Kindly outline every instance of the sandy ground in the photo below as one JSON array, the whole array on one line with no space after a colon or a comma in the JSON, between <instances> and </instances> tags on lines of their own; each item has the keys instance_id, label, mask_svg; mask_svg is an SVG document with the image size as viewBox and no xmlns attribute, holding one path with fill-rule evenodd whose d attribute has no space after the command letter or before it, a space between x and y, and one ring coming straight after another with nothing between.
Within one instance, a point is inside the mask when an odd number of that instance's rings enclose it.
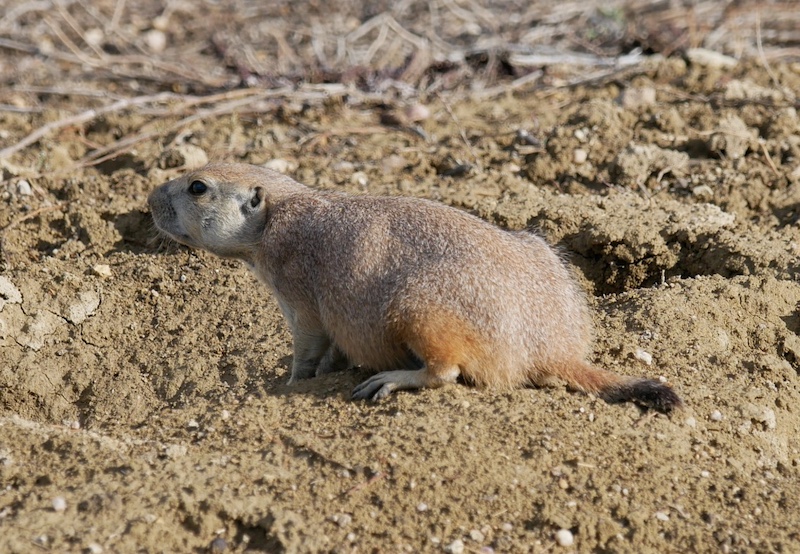
<instances>
[{"instance_id":1,"label":"sandy ground","mask_svg":"<svg viewBox=\"0 0 800 554\"><path fill-rule=\"evenodd\" d=\"M800 120L797 115L800 66L790 60L719 60L676 55L648 57L613 78L570 87L553 84L498 93L386 94L385 103L351 89L261 98L219 114L213 111L188 122L180 101L117 111L58 128L0 161L0 546L3 552L621 552L794 552L800 548L797 516L800 511ZM460 386L397 395L376 404L349 401L349 391L370 373L357 369L287 386L292 341L274 300L242 266L158 239L144 202L152 187L207 159L268 164L311 186L347 191L424 196L471 211L506 228L535 227L563 250L591 298L597 334L593 362L620 373L664 378L682 395L687 408L668 417L554 387L501 392ZM27 89L8 89L0 100L17 108L0 110L0 149L14 145L40 127L94 106L90 96L30 92L38 78L53 86L31 63ZM106 161L80 162L104 146L142 132L152 133ZM430 113L416 125L402 118L416 104ZM575 543L561 547L555 533L569 529Z\"/></svg>"}]
</instances>

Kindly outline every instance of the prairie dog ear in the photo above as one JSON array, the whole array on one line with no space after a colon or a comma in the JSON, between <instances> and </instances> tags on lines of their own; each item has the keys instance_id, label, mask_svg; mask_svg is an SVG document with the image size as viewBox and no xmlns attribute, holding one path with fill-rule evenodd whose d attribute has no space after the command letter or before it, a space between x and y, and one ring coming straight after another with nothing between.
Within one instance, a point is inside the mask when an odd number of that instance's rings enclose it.
<instances>
[{"instance_id":1,"label":"prairie dog ear","mask_svg":"<svg viewBox=\"0 0 800 554\"><path fill-rule=\"evenodd\" d=\"M257 186L252 189L249 204L251 209L255 209L261 206L264 201L265 195L265 188L261 186Z\"/></svg>"}]
</instances>

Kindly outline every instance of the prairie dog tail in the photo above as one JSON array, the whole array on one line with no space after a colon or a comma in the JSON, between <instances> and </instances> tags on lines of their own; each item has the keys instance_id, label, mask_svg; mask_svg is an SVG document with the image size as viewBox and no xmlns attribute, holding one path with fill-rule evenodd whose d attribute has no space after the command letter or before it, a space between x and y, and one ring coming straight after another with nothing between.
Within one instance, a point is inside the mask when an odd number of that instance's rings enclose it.
<instances>
[{"instance_id":1,"label":"prairie dog tail","mask_svg":"<svg viewBox=\"0 0 800 554\"><path fill-rule=\"evenodd\" d=\"M569 386L588 393L594 393L607 402L612 403L631 401L650 408L666 413L682 406L682 401L670 386L653 379L622 376L609 371L598 368L584 362L577 362L559 367L555 375L565 380Z\"/></svg>"}]
</instances>

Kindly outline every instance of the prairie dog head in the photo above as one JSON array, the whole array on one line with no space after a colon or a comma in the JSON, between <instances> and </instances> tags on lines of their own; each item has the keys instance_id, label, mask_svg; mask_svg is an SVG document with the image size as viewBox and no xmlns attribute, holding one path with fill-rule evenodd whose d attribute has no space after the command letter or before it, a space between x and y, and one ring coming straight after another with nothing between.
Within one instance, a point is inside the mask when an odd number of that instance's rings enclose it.
<instances>
[{"instance_id":1,"label":"prairie dog head","mask_svg":"<svg viewBox=\"0 0 800 554\"><path fill-rule=\"evenodd\" d=\"M302 191L305 187L280 174L263 168L241 164L212 164L161 185L151 192L148 201L155 223L159 230L182 244L207 250L219 256L249 260L259 244L264 230L269 205L293 192Z\"/></svg>"}]
</instances>

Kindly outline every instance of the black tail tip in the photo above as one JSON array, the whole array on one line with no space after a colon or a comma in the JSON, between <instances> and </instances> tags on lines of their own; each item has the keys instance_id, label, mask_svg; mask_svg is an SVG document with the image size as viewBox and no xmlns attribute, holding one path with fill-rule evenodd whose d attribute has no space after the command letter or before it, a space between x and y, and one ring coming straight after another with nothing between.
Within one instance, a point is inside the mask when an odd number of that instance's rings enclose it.
<instances>
[{"instance_id":1,"label":"black tail tip","mask_svg":"<svg viewBox=\"0 0 800 554\"><path fill-rule=\"evenodd\" d=\"M617 403L630 401L663 413L669 413L683 405L682 400L669 385L650 379L635 379L614 387L603 392L601 396L606 402Z\"/></svg>"}]
</instances>

